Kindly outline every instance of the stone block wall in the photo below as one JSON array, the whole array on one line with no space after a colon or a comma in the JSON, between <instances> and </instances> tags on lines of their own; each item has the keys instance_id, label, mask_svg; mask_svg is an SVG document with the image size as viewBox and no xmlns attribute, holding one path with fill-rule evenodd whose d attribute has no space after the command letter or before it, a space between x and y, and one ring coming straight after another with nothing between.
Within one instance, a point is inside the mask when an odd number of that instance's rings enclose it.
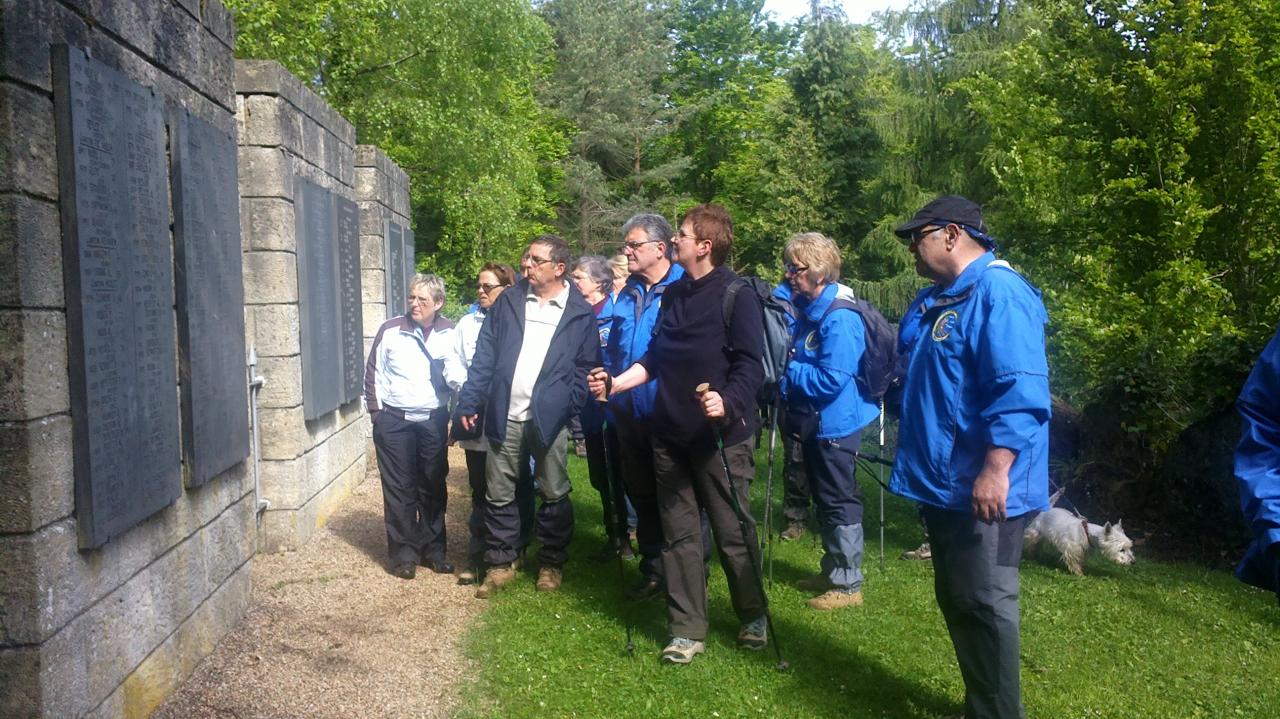
<instances>
[{"instance_id":1,"label":"stone block wall","mask_svg":"<svg viewBox=\"0 0 1280 719\"><path fill-rule=\"evenodd\" d=\"M408 175L376 146L360 145L355 150L355 177L361 217L360 238L364 349L366 356L379 326L388 318L405 314L404 298L395 298L389 308L385 290L386 269L384 221L395 222L406 228L410 226L409 189Z\"/></svg>"},{"instance_id":2,"label":"stone block wall","mask_svg":"<svg viewBox=\"0 0 1280 719\"><path fill-rule=\"evenodd\" d=\"M235 89L239 123L241 205L247 336L258 357L258 372L266 381L259 398L262 498L269 503L260 526L260 550L281 551L303 545L364 477L370 428L362 402L356 400L309 421L304 419L295 190L295 178L302 177L352 201L357 200L355 128L289 72L273 61L236 61Z\"/></svg>"},{"instance_id":3,"label":"stone block wall","mask_svg":"<svg viewBox=\"0 0 1280 719\"><path fill-rule=\"evenodd\" d=\"M242 616L249 603L249 571L257 540L251 467L245 461L198 487L184 489L176 501L97 549L78 548L67 330L67 300L64 290L51 49L58 42L87 50L92 57L155 91L169 109L183 108L229 133L235 130L236 97L233 85L233 22L219 0L134 0L114 2L59 0L0 0L0 337L0 599L0 717L146 716Z\"/></svg>"}]
</instances>

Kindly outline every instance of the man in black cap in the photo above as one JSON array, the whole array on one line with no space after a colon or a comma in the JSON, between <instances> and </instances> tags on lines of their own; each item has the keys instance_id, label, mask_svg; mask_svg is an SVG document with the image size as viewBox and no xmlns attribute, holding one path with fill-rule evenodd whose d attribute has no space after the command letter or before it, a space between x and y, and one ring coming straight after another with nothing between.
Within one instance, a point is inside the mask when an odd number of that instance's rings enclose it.
<instances>
[{"instance_id":1,"label":"man in black cap","mask_svg":"<svg viewBox=\"0 0 1280 719\"><path fill-rule=\"evenodd\" d=\"M898 444L890 490L920 503L931 543L936 598L949 630L965 685L965 718L986 718L1015 719L1025 716L1020 697L1018 575L1025 522L1048 507L1048 430L1050 403L1044 329L1048 317L1037 290L1005 262L997 259L978 204L953 195L936 198L894 232L909 241L918 273L935 283L918 294L903 319L903 335L914 337L904 382Z\"/></svg>"}]
</instances>

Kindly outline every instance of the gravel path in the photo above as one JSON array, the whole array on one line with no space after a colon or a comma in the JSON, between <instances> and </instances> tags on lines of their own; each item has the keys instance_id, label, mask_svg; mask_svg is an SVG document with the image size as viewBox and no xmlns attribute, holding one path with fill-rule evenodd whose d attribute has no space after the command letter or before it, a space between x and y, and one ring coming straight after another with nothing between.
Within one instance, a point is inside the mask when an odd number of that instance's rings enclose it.
<instances>
[{"instance_id":1,"label":"gravel path","mask_svg":"<svg viewBox=\"0 0 1280 719\"><path fill-rule=\"evenodd\" d=\"M414 581L402 581L384 572L385 542L380 483L375 465L353 494L308 544L298 551L256 557L252 571L253 603L245 619L199 666L184 686L152 715L160 719L282 717L447 717L459 701L454 689L471 668L458 647L462 634L484 606L469 587L458 586L453 578L421 569ZM449 558L464 559L469 498L462 450L450 449Z\"/></svg>"}]
</instances>

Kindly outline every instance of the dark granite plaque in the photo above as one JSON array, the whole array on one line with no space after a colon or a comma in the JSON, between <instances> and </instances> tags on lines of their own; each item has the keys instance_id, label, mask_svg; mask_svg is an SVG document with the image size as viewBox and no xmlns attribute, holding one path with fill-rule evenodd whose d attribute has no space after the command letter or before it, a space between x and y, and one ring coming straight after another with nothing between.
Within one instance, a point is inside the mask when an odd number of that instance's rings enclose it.
<instances>
[{"instance_id":1,"label":"dark granite plaque","mask_svg":"<svg viewBox=\"0 0 1280 719\"><path fill-rule=\"evenodd\" d=\"M411 228L405 227L404 232L405 272L406 279L405 284L406 290L404 294L407 296L408 290L412 285L412 281L416 273L416 259L415 236Z\"/></svg>"},{"instance_id":2,"label":"dark granite plaque","mask_svg":"<svg viewBox=\"0 0 1280 719\"><path fill-rule=\"evenodd\" d=\"M188 486L198 486L243 460L249 453L249 430L243 307L244 299L240 231L236 139L200 118L182 111L173 113L171 124L171 148L179 352L179 374L181 381L183 448Z\"/></svg>"},{"instance_id":3,"label":"dark granite plaque","mask_svg":"<svg viewBox=\"0 0 1280 719\"><path fill-rule=\"evenodd\" d=\"M342 349L342 376L343 402L351 401L361 396L363 389L363 338L359 235L359 210L356 202L340 196L334 196L337 235L338 269L338 281L341 310L340 317L340 337Z\"/></svg>"},{"instance_id":4,"label":"dark granite plaque","mask_svg":"<svg viewBox=\"0 0 1280 719\"><path fill-rule=\"evenodd\" d=\"M343 391L340 304L332 195L325 188L301 178L297 178L295 188L295 213L304 411L304 419L311 420L337 409L342 402Z\"/></svg>"},{"instance_id":5,"label":"dark granite plaque","mask_svg":"<svg viewBox=\"0 0 1280 719\"><path fill-rule=\"evenodd\" d=\"M68 344L68 362L74 441L76 511L81 547L99 547L173 501L182 492L172 250L170 241L165 127L161 100L153 92L78 50L60 44L53 48L56 123Z\"/></svg>"},{"instance_id":6,"label":"dark granite plaque","mask_svg":"<svg viewBox=\"0 0 1280 719\"><path fill-rule=\"evenodd\" d=\"M395 222L384 221L385 252L386 268L385 274L386 288L387 319L402 315L406 312L406 302L408 279L403 270L406 266L404 247L404 228Z\"/></svg>"}]
</instances>

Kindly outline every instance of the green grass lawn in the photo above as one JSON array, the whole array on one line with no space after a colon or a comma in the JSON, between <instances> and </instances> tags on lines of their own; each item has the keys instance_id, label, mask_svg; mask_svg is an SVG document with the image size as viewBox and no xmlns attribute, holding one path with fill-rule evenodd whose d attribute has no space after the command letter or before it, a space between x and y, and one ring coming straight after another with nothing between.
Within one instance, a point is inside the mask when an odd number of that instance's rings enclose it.
<instances>
[{"instance_id":1,"label":"green grass lawn","mask_svg":"<svg viewBox=\"0 0 1280 719\"><path fill-rule=\"evenodd\" d=\"M466 641L480 673L463 690L462 717L929 717L961 712L963 688L946 631L933 597L930 563L897 559L902 550L918 546L923 536L911 504L886 495L884 569L879 565L879 488L864 476L866 499L865 606L824 613L809 611L793 582L816 571L821 548L809 538L776 545L770 597L777 635L791 670L778 673L772 648L756 654L735 648L737 624L718 562L712 568L710 595L711 628L705 653L688 666L661 665L657 658L668 638L662 601L634 604L621 601L617 563L593 564L585 558L603 543L599 495L589 487L584 461L571 456L577 528L562 590L552 594L538 594L528 573L494 600ZM1239 584L1228 573L1190 564L1150 562L1140 555L1136 564L1126 569L1091 558L1084 578L1032 560L1022 568L1022 646L1024 699L1029 717L1280 717L1280 613L1274 597ZM763 450L752 494L756 517L763 514L765 475ZM626 618L633 621L636 653L629 658L624 650ZM775 472L775 513L780 505L781 479ZM638 577L634 561L626 566L628 585Z\"/></svg>"}]
</instances>

